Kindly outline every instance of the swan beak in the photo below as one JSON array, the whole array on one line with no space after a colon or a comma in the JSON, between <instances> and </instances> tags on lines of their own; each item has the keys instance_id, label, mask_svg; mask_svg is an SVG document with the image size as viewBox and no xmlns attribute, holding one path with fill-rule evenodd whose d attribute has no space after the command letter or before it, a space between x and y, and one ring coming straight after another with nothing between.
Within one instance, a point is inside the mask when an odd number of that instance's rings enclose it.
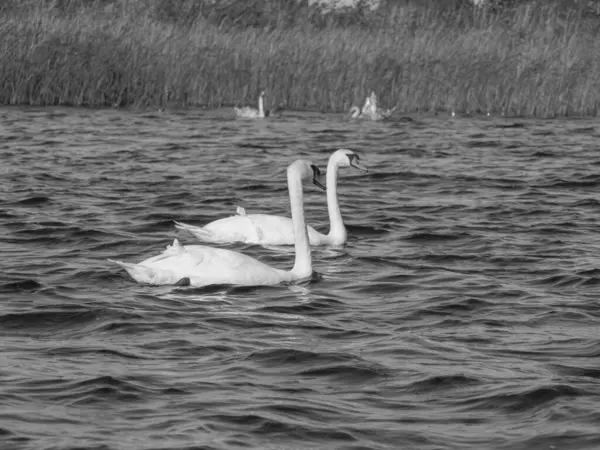
<instances>
[{"instance_id":1,"label":"swan beak","mask_svg":"<svg viewBox=\"0 0 600 450\"><path fill-rule=\"evenodd\" d=\"M364 172L368 172L368 169L357 161L356 160L354 157L350 163L351 167L353 167Z\"/></svg>"},{"instance_id":2,"label":"swan beak","mask_svg":"<svg viewBox=\"0 0 600 450\"><path fill-rule=\"evenodd\" d=\"M315 176L313 179L313 184L315 184L315 185L323 190L326 190L325 184L324 186Z\"/></svg>"}]
</instances>

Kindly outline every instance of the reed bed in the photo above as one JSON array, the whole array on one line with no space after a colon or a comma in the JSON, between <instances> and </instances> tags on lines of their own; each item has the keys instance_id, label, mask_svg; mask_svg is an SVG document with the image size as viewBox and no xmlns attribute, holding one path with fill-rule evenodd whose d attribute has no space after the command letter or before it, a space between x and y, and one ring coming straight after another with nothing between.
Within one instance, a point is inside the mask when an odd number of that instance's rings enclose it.
<instances>
[{"instance_id":1,"label":"reed bed","mask_svg":"<svg viewBox=\"0 0 600 450\"><path fill-rule=\"evenodd\" d=\"M215 107L255 103L260 88L267 91L267 104L298 110L347 111L352 104L359 103L374 89L385 107L397 106L400 112L433 112L453 110L460 113L488 112L516 116L598 115L600 97L600 20L575 2L523 1L506 10L479 9L460 1L387 1L376 12L364 7L327 13L304 1L286 0L256 0L211 2L207 0L7 0L0 14L0 104L65 105L100 107Z\"/></svg>"}]
</instances>

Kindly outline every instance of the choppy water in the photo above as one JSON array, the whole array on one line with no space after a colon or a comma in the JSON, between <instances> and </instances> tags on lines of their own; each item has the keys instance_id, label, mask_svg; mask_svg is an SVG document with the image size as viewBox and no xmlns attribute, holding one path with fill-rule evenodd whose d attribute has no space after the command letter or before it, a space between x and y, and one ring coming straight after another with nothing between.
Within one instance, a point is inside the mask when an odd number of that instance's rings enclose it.
<instances>
[{"instance_id":1,"label":"choppy water","mask_svg":"<svg viewBox=\"0 0 600 450\"><path fill-rule=\"evenodd\" d=\"M291 113L278 120L259 122L235 120L230 110L150 114L140 112L12 108L0 110L0 252L0 448L7 449L533 449L591 449L600 447L600 304L599 220L600 214L600 130L596 120L544 121L485 118L400 118L388 123L348 123L342 116ZM177 236L183 243L196 243L192 236L174 229L172 219L201 224L231 214L239 203L250 212L289 213L284 167L300 155L325 168L329 154L339 146L358 150L371 172L366 175L346 169L340 176L341 203L350 238L346 248L313 249L314 268L323 278L301 286L256 288L212 288L150 287L135 284L106 257L136 262L159 252ZM234 247L281 268L292 267L293 251L238 245ZM318 229L328 229L324 193L306 188L307 217Z\"/></svg>"}]
</instances>

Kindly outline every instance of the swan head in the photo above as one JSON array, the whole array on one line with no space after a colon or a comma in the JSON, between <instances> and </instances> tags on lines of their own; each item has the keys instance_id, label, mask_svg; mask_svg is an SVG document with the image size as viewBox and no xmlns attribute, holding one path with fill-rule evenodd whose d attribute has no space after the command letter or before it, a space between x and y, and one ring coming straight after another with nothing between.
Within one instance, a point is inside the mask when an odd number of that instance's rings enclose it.
<instances>
[{"instance_id":1,"label":"swan head","mask_svg":"<svg viewBox=\"0 0 600 450\"><path fill-rule=\"evenodd\" d=\"M357 152L347 149L340 149L334 152L330 158L338 167L352 167L365 172L368 172L368 169L360 163L360 158Z\"/></svg>"},{"instance_id":2,"label":"swan head","mask_svg":"<svg viewBox=\"0 0 600 450\"><path fill-rule=\"evenodd\" d=\"M320 178L322 175L320 169L309 161L303 160L297 160L291 164L288 168L288 176L292 175L299 176L303 182L307 181L311 181L315 185L323 190L326 190L326 187L320 182Z\"/></svg>"}]
</instances>

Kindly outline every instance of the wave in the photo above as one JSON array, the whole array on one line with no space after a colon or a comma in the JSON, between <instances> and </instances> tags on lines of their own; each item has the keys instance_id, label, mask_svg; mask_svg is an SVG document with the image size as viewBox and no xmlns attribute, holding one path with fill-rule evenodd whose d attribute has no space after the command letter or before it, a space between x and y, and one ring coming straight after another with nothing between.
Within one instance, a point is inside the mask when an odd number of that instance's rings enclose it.
<instances>
[{"instance_id":1,"label":"wave","mask_svg":"<svg viewBox=\"0 0 600 450\"><path fill-rule=\"evenodd\" d=\"M593 143L594 121L539 121L473 117L466 123L428 116L363 126L323 114L299 113L258 124L236 122L231 109L171 111L14 107L4 112L3 169L0 220L0 292L2 296L0 366L0 447L60 449L201 448L389 450L401 447L444 450L458 448L597 448L597 357L599 356L597 292L600 279L596 242L598 162ZM170 244L176 233L172 219L201 224L233 214L238 204L253 212L280 214L289 210L284 168L297 156L322 162L337 147L355 148L364 157L370 173L339 172L339 198L349 237L345 246L312 248L314 276L306 283L266 287L137 285L105 260L117 257L137 262ZM293 248L225 245L282 268L293 266ZM307 186L304 193L310 222L327 229L326 196Z\"/></svg>"}]
</instances>

